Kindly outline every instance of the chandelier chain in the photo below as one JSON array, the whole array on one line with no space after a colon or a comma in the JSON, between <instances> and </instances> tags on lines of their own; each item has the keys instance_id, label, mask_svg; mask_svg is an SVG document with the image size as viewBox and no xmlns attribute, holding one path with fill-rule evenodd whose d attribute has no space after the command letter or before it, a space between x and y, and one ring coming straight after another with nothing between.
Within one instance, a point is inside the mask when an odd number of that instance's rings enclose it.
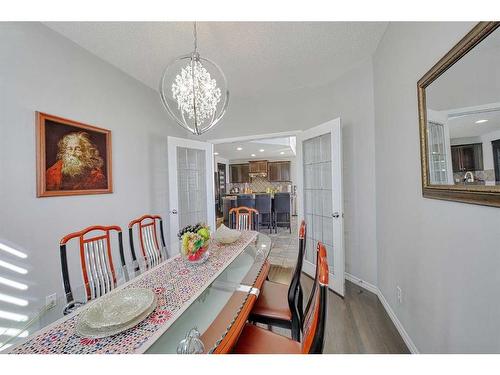
<instances>
[{"instance_id":1,"label":"chandelier chain","mask_svg":"<svg viewBox=\"0 0 500 375\"><path fill-rule=\"evenodd\" d=\"M196 20L193 24L193 28L194 42L194 51L196 54L197 50L197 25Z\"/></svg>"},{"instance_id":2,"label":"chandelier chain","mask_svg":"<svg viewBox=\"0 0 500 375\"><path fill-rule=\"evenodd\" d=\"M194 51L188 55L180 56L165 68L160 84L160 97L165 108L172 118L181 126L194 134L199 135L207 131L220 122L226 111L228 104L229 95L226 78L223 71L212 61L206 58L202 58L197 50L198 45L197 34L197 22L193 21ZM171 106L166 91L169 80L171 83L171 96L177 108ZM185 64L173 77L172 82L170 79L171 75L180 63ZM216 79L221 81L222 86L218 85Z\"/></svg>"}]
</instances>

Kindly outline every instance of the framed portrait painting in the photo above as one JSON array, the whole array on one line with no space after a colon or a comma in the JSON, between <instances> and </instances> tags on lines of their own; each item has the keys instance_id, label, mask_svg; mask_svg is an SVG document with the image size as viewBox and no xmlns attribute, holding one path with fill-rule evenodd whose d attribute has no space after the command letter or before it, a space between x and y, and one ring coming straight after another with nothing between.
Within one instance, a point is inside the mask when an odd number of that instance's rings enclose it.
<instances>
[{"instance_id":1,"label":"framed portrait painting","mask_svg":"<svg viewBox=\"0 0 500 375\"><path fill-rule=\"evenodd\" d=\"M112 131L36 111L37 172L37 197L77 195L112 193L111 136Z\"/></svg>"}]
</instances>

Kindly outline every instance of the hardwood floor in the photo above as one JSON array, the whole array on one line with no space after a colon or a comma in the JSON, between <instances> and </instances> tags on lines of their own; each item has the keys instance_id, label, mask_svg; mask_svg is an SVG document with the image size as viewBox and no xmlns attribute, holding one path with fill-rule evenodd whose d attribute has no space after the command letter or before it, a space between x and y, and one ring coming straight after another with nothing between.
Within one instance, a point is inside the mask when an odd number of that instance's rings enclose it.
<instances>
[{"instance_id":1,"label":"hardwood floor","mask_svg":"<svg viewBox=\"0 0 500 375\"><path fill-rule=\"evenodd\" d=\"M324 353L409 353L405 344L377 296L346 280L346 294L344 299L330 291L328 297L328 316L327 320ZM269 280L288 284L294 268L286 268L278 266L272 266L269 275ZM306 304L312 285L312 279L303 274L301 280L304 291L304 305ZM289 336L289 331L277 328L272 329L277 333Z\"/></svg>"}]
</instances>

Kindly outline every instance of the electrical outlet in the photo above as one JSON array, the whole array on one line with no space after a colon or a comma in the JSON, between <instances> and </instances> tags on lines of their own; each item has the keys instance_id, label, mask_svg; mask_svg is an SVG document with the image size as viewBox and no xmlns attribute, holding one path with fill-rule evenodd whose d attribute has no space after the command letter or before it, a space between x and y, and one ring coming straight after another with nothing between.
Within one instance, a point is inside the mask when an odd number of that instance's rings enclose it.
<instances>
[{"instance_id":1,"label":"electrical outlet","mask_svg":"<svg viewBox=\"0 0 500 375\"><path fill-rule=\"evenodd\" d=\"M397 299L400 305L402 302L402 290L399 285L398 287L397 285Z\"/></svg>"},{"instance_id":2,"label":"electrical outlet","mask_svg":"<svg viewBox=\"0 0 500 375\"><path fill-rule=\"evenodd\" d=\"M57 296L55 292L54 294L53 294L46 296L46 305L47 309L51 309L55 307L57 302Z\"/></svg>"}]
</instances>

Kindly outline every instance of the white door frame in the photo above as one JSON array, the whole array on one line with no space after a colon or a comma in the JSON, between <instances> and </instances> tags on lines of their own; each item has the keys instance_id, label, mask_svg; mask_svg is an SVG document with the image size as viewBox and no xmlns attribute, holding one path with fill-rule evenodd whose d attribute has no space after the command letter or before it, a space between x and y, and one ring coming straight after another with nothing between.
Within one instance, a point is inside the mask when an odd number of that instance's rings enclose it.
<instances>
[{"instance_id":1,"label":"white door frame","mask_svg":"<svg viewBox=\"0 0 500 375\"><path fill-rule=\"evenodd\" d=\"M341 251L334 251L333 258L333 270L330 265L329 287L337 293L344 297L345 287L345 253L343 231L343 202L342 179L342 143L341 122L340 118L337 118L302 132L297 137L297 193L300 198L298 209L299 224L304 217L304 212L305 198L303 188L304 184L303 157L302 142L307 139L313 138L330 132L332 136L331 143L332 171L332 216L338 212L338 217L333 219L333 241L334 248ZM303 267L303 271L308 274L314 277L315 273L315 266L304 258Z\"/></svg>"},{"instance_id":2,"label":"white door frame","mask_svg":"<svg viewBox=\"0 0 500 375\"><path fill-rule=\"evenodd\" d=\"M173 213L178 211L178 190L177 157L177 147L182 147L194 149L204 150L206 154L205 162L206 166L206 199L208 224L212 231L216 231L215 208L214 183L214 166L213 143L198 141L191 139L168 136L168 166L169 188L169 234L170 244L169 251L174 255L178 253L179 249L179 242L177 237L177 233L179 229L179 217L178 213Z\"/></svg>"}]
</instances>

